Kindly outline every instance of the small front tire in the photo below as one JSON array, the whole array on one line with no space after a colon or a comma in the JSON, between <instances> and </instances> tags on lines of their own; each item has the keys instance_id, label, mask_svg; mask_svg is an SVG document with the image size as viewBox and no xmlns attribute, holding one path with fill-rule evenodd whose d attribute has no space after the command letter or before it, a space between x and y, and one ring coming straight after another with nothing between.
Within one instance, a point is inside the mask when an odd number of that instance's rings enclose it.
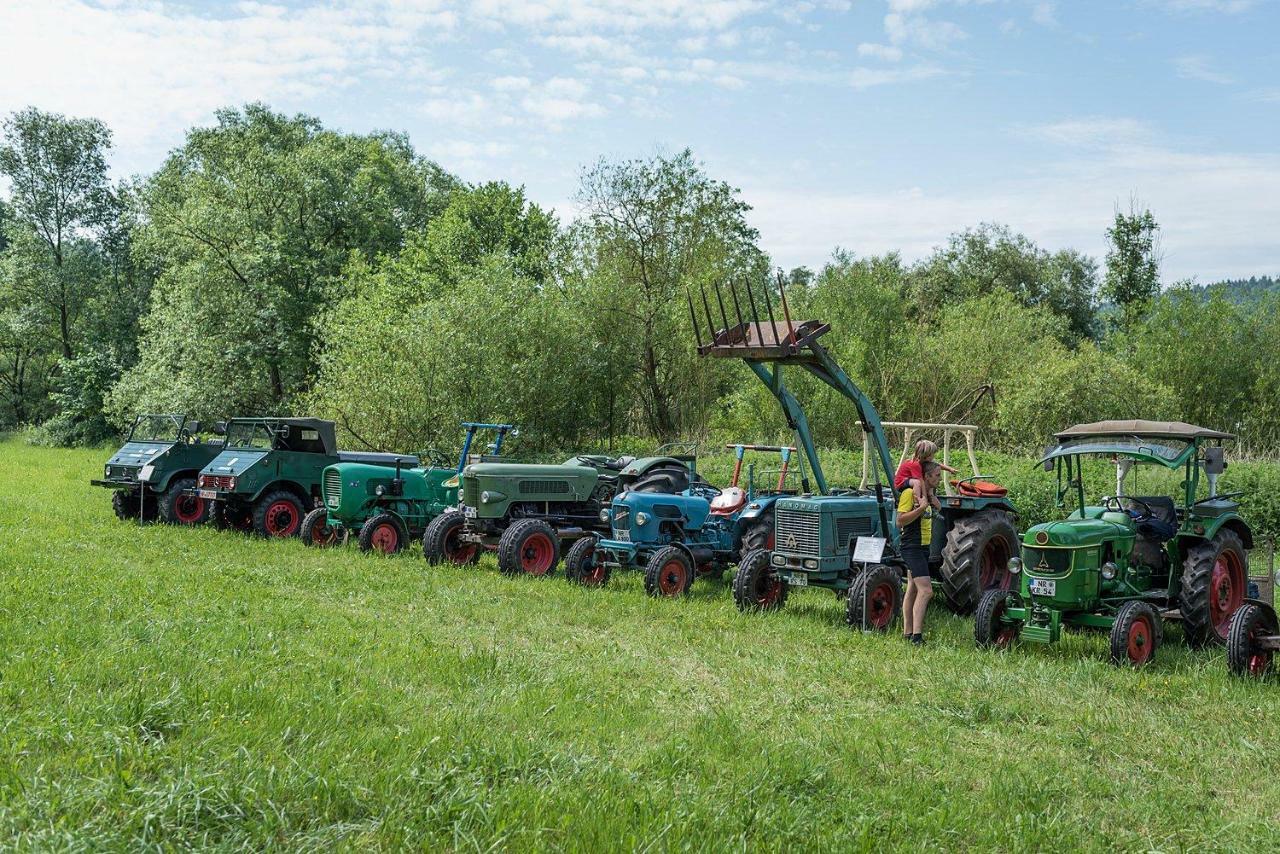
<instances>
[{"instance_id":1,"label":"small front tire","mask_svg":"<svg viewBox=\"0 0 1280 854\"><path fill-rule=\"evenodd\" d=\"M578 539L569 550L565 559L565 574L567 581L587 587L600 587L607 583L611 574L611 565L601 562L601 556L596 549L598 537L591 535Z\"/></svg>"},{"instance_id":2,"label":"small front tire","mask_svg":"<svg viewBox=\"0 0 1280 854\"><path fill-rule=\"evenodd\" d=\"M408 534L399 518L389 513L382 512L370 517L361 528L358 540L359 549L363 552L376 552L386 555L396 554L404 548L408 538Z\"/></svg>"},{"instance_id":3,"label":"small front tire","mask_svg":"<svg viewBox=\"0 0 1280 854\"><path fill-rule=\"evenodd\" d=\"M463 541L460 537L465 527L465 516L460 510L449 510L433 519L428 524L423 537L423 554L429 565L447 563L460 566L474 564L478 561L480 548L477 544Z\"/></svg>"},{"instance_id":4,"label":"small front tire","mask_svg":"<svg viewBox=\"0 0 1280 854\"><path fill-rule=\"evenodd\" d=\"M646 594L655 597L677 598L686 595L692 583L694 572L693 564L687 553L675 546L665 546L652 554L646 566L644 580Z\"/></svg>"},{"instance_id":5,"label":"small front tire","mask_svg":"<svg viewBox=\"0 0 1280 854\"><path fill-rule=\"evenodd\" d=\"M1124 604L1118 612L1110 632L1110 659L1113 664L1120 666L1142 667L1151 661L1162 640L1163 623L1159 613L1152 604L1142 601L1131 601Z\"/></svg>"},{"instance_id":6,"label":"small front tire","mask_svg":"<svg viewBox=\"0 0 1280 854\"><path fill-rule=\"evenodd\" d=\"M325 548L340 545L344 538L341 526L329 523L327 508L319 507L312 510L304 517L300 530L300 537L305 545L310 547Z\"/></svg>"},{"instance_id":7,"label":"small front tire","mask_svg":"<svg viewBox=\"0 0 1280 854\"><path fill-rule=\"evenodd\" d=\"M1232 618L1228 633L1227 648L1228 669L1233 675L1260 678L1273 671L1274 650L1262 648L1260 641L1264 637L1280 635L1280 628L1274 611L1252 602L1246 602L1237 610Z\"/></svg>"},{"instance_id":8,"label":"small front tire","mask_svg":"<svg viewBox=\"0 0 1280 854\"><path fill-rule=\"evenodd\" d=\"M888 631L902 607L903 592L901 574L893 567L881 564L869 567L857 575L849 589L846 604L846 622L852 629Z\"/></svg>"},{"instance_id":9,"label":"small front tire","mask_svg":"<svg viewBox=\"0 0 1280 854\"><path fill-rule=\"evenodd\" d=\"M788 585L770 565L771 554L762 548L747 553L741 560L732 582L732 593L737 608L743 612L771 611L780 609L785 603L789 590Z\"/></svg>"},{"instance_id":10,"label":"small front tire","mask_svg":"<svg viewBox=\"0 0 1280 854\"><path fill-rule=\"evenodd\" d=\"M522 519L511 525L501 536L498 548L498 568L504 573L510 575L524 574L542 577L551 574L559 562L560 556L559 539L551 525L541 519Z\"/></svg>"},{"instance_id":11,"label":"small front tire","mask_svg":"<svg viewBox=\"0 0 1280 854\"><path fill-rule=\"evenodd\" d=\"M977 647L984 648L1006 649L1014 645L1020 636L1021 622L1014 623L1006 619L1010 594L1006 591L999 589L991 589L984 592L979 599L975 610L974 634Z\"/></svg>"}]
</instances>

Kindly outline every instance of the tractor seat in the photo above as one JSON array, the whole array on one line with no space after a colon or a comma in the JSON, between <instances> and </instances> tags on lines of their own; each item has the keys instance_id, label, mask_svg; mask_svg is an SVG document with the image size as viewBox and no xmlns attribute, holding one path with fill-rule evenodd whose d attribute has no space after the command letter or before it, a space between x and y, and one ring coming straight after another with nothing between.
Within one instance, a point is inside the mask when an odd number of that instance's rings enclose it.
<instances>
[{"instance_id":1,"label":"tractor seat","mask_svg":"<svg viewBox=\"0 0 1280 854\"><path fill-rule=\"evenodd\" d=\"M1150 519L1142 521L1137 524L1138 532L1142 535L1164 541L1171 539L1177 533L1178 525L1176 506L1172 498L1168 496L1134 496L1138 500L1150 507L1152 514ZM1133 505L1134 511L1141 513L1140 505Z\"/></svg>"},{"instance_id":2,"label":"tractor seat","mask_svg":"<svg viewBox=\"0 0 1280 854\"><path fill-rule=\"evenodd\" d=\"M961 482L957 480L951 480L951 486L956 489L961 496L980 498L991 498L1006 497L1008 489L994 482L982 480Z\"/></svg>"},{"instance_id":3,"label":"tractor seat","mask_svg":"<svg viewBox=\"0 0 1280 854\"><path fill-rule=\"evenodd\" d=\"M726 488L711 501L711 514L726 516L731 515L739 510L746 504L747 498L745 490L732 486Z\"/></svg>"}]
</instances>

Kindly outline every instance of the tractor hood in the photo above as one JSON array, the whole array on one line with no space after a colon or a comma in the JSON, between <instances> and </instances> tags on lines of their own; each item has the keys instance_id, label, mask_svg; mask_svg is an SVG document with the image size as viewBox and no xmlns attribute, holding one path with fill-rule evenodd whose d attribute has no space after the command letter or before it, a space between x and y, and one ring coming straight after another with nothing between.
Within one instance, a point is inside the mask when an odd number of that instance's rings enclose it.
<instances>
[{"instance_id":1,"label":"tractor hood","mask_svg":"<svg viewBox=\"0 0 1280 854\"><path fill-rule=\"evenodd\" d=\"M228 475L241 475L253 465L264 459L268 452L263 450L241 448L221 451L202 471L203 474L223 476Z\"/></svg>"},{"instance_id":2,"label":"tractor hood","mask_svg":"<svg viewBox=\"0 0 1280 854\"><path fill-rule=\"evenodd\" d=\"M579 465L543 465L493 462L491 463L477 463L466 466L463 472L463 477L488 478L570 478L593 484L598 476L597 471L591 467Z\"/></svg>"},{"instance_id":3,"label":"tractor hood","mask_svg":"<svg viewBox=\"0 0 1280 854\"><path fill-rule=\"evenodd\" d=\"M647 531L652 532L650 536L642 536L633 541L656 540L658 527L661 522L668 520L680 523L681 527L691 530L701 529L706 522L711 506L707 499L696 495L637 492L628 492L613 498L613 510L615 519L627 519L633 530L639 532Z\"/></svg>"},{"instance_id":4,"label":"tractor hood","mask_svg":"<svg viewBox=\"0 0 1280 854\"><path fill-rule=\"evenodd\" d=\"M1070 519L1034 525L1023 536L1023 545L1034 548L1048 546L1075 548L1094 546L1122 537L1132 536L1133 530L1130 526L1105 519Z\"/></svg>"},{"instance_id":5,"label":"tractor hood","mask_svg":"<svg viewBox=\"0 0 1280 854\"><path fill-rule=\"evenodd\" d=\"M120 448L108 461L108 465L119 466L139 467L153 461L161 456L173 447L173 443L129 442Z\"/></svg>"}]
</instances>

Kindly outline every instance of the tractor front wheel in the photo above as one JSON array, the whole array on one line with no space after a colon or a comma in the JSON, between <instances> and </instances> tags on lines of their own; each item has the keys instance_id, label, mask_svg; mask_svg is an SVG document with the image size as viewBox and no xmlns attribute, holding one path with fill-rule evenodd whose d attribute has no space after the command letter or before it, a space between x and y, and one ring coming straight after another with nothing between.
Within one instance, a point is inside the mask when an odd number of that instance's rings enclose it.
<instances>
[{"instance_id":1,"label":"tractor front wheel","mask_svg":"<svg viewBox=\"0 0 1280 854\"><path fill-rule=\"evenodd\" d=\"M158 496L158 511L160 519L168 523L189 526L200 525L208 520L210 513L209 502L195 494L191 494L197 485L194 478L173 479L167 491Z\"/></svg>"},{"instance_id":2,"label":"tractor front wheel","mask_svg":"<svg viewBox=\"0 0 1280 854\"><path fill-rule=\"evenodd\" d=\"M397 516L383 512L370 517L362 527L358 539L359 548L363 552L374 551L385 555L396 554L404 548L409 536Z\"/></svg>"},{"instance_id":3,"label":"tractor front wheel","mask_svg":"<svg viewBox=\"0 0 1280 854\"><path fill-rule=\"evenodd\" d=\"M770 611L779 609L784 605L788 592L788 585L771 566L771 553L760 548L746 554L740 562L732 583L732 595L739 611Z\"/></svg>"},{"instance_id":4,"label":"tractor front wheel","mask_svg":"<svg viewBox=\"0 0 1280 854\"><path fill-rule=\"evenodd\" d=\"M686 595L692 583L694 572L693 564L688 554L676 546L667 546L658 550L650 558L645 568L644 587L649 596L674 598Z\"/></svg>"},{"instance_id":5,"label":"tractor front wheel","mask_svg":"<svg viewBox=\"0 0 1280 854\"><path fill-rule=\"evenodd\" d=\"M255 503L252 516L253 530L261 536L273 538L285 538L298 535L305 512L302 501L293 493L282 490L277 490L262 497Z\"/></svg>"},{"instance_id":6,"label":"tractor front wheel","mask_svg":"<svg viewBox=\"0 0 1280 854\"><path fill-rule=\"evenodd\" d=\"M1252 602L1246 602L1237 610L1230 623L1227 646L1228 671L1237 676L1263 677L1273 670L1274 650L1262 647L1261 641L1264 637L1280 635L1280 626L1274 611Z\"/></svg>"},{"instance_id":7,"label":"tractor front wheel","mask_svg":"<svg viewBox=\"0 0 1280 854\"><path fill-rule=\"evenodd\" d=\"M744 555L756 549L764 549L770 551L774 548L774 525L772 511L769 511L759 519L752 523L744 533L740 547L740 554Z\"/></svg>"},{"instance_id":8,"label":"tractor front wheel","mask_svg":"<svg viewBox=\"0 0 1280 854\"><path fill-rule=\"evenodd\" d=\"M975 611L974 635L976 645L980 648L1006 649L1012 646L1020 636L1021 622L1011 622L1006 619L1008 608L1009 593L1003 590L995 589L983 592Z\"/></svg>"},{"instance_id":9,"label":"tractor front wheel","mask_svg":"<svg viewBox=\"0 0 1280 854\"><path fill-rule=\"evenodd\" d=\"M870 567L857 575L849 589L846 605L846 622L851 628L864 630L887 631L892 625L901 608L903 593L901 575L896 568L881 564Z\"/></svg>"},{"instance_id":10,"label":"tractor front wheel","mask_svg":"<svg viewBox=\"0 0 1280 854\"><path fill-rule=\"evenodd\" d=\"M990 508L956 519L948 532L942 552L941 579L948 606L955 614L966 615L973 613L984 591L994 589L1006 591L1012 589L1014 580L1008 569L1008 560L1018 554L1018 535L1010 514L1002 509Z\"/></svg>"},{"instance_id":11,"label":"tractor front wheel","mask_svg":"<svg viewBox=\"0 0 1280 854\"><path fill-rule=\"evenodd\" d=\"M117 518L123 521L138 520L141 501L138 493L130 490L117 489L112 491L112 508Z\"/></svg>"},{"instance_id":12,"label":"tractor front wheel","mask_svg":"<svg viewBox=\"0 0 1280 854\"><path fill-rule=\"evenodd\" d=\"M300 537L306 546L324 548L339 545L343 538L340 526L330 524L326 508L318 507L307 513L303 520L300 530Z\"/></svg>"},{"instance_id":13,"label":"tractor front wheel","mask_svg":"<svg viewBox=\"0 0 1280 854\"><path fill-rule=\"evenodd\" d=\"M1213 539L1199 543L1188 550L1184 563L1179 601L1185 641L1195 649L1208 644L1225 645L1232 617L1244 601L1247 591L1247 559L1242 541L1235 532L1224 529L1218 532Z\"/></svg>"},{"instance_id":14,"label":"tractor front wheel","mask_svg":"<svg viewBox=\"0 0 1280 854\"><path fill-rule=\"evenodd\" d=\"M230 530L245 533L253 530L253 514L249 508L243 505L225 500L214 502L211 512L211 517L214 527L218 530L223 531Z\"/></svg>"},{"instance_id":15,"label":"tractor front wheel","mask_svg":"<svg viewBox=\"0 0 1280 854\"><path fill-rule=\"evenodd\" d=\"M601 561L601 557L596 548L599 539L592 534L577 540L569 550L565 559L565 576L570 582L589 587L601 587L609 581L612 566Z\"/></svg>"},{"instance_id":16,"label":"tractor front wheel","mask_svg":"<svg viewBox=\"0 0 1280 854\"><path fill-rule=\"evenodd\" d=\"M538 519L522 519L511 525L502 535L499 541L498 552L499 570L509 575L525 574L542 577L553 572L560 559L559 539L554 529L548 522Z\"/></svg>"},{"instance_id":17,"label":"tractor front wheel","mask_svg":"<svg viewBox=\"0 0 1280 854\"><path fill-rule=\"evenodd\" d=\"M1110 633L1110 659L1113 664L1142 667L1152 659L1161 642L1163 626L1161 616L1154 606L1145 601L1131 601L1124 604L1118 612Z\"/></svg>"},{"instance_id":18,"label":"tractor front wheel","mask_svg":"<svg viewBox=\"0 0 1280 854\"><path fill-rule=\"evenodd\" d=\"M427 526L423 538L423 549L424 557L430 565L445 563L456 565L466 565L475 564L479 558L479 548L477 544L463 541L460 536L465 526L465 516L460 510L449 510L433 519Z\"/></svg>"}]
</instances>

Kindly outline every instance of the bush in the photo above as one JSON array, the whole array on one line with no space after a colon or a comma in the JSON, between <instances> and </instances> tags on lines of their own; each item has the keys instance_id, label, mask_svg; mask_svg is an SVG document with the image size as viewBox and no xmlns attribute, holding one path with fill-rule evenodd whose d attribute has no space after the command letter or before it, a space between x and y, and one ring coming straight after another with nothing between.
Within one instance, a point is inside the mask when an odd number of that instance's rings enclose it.
<instances>
[{"instance_id":1,"label":"bush","mask_svg":"<svg viewBox=\"0 0 1280 854\"><path fill-rule=\"evenodd\" d=\"M115 437L117 432L104 415L104 400L121 373L113 354L106 352L93 352L68 360L59 361L60 375L56 381L56 390L50 396L57 410L56 414L37 429L31 438L34 443L39 444L66 447L97 444Z\"/></svg>"}]
</instances>

